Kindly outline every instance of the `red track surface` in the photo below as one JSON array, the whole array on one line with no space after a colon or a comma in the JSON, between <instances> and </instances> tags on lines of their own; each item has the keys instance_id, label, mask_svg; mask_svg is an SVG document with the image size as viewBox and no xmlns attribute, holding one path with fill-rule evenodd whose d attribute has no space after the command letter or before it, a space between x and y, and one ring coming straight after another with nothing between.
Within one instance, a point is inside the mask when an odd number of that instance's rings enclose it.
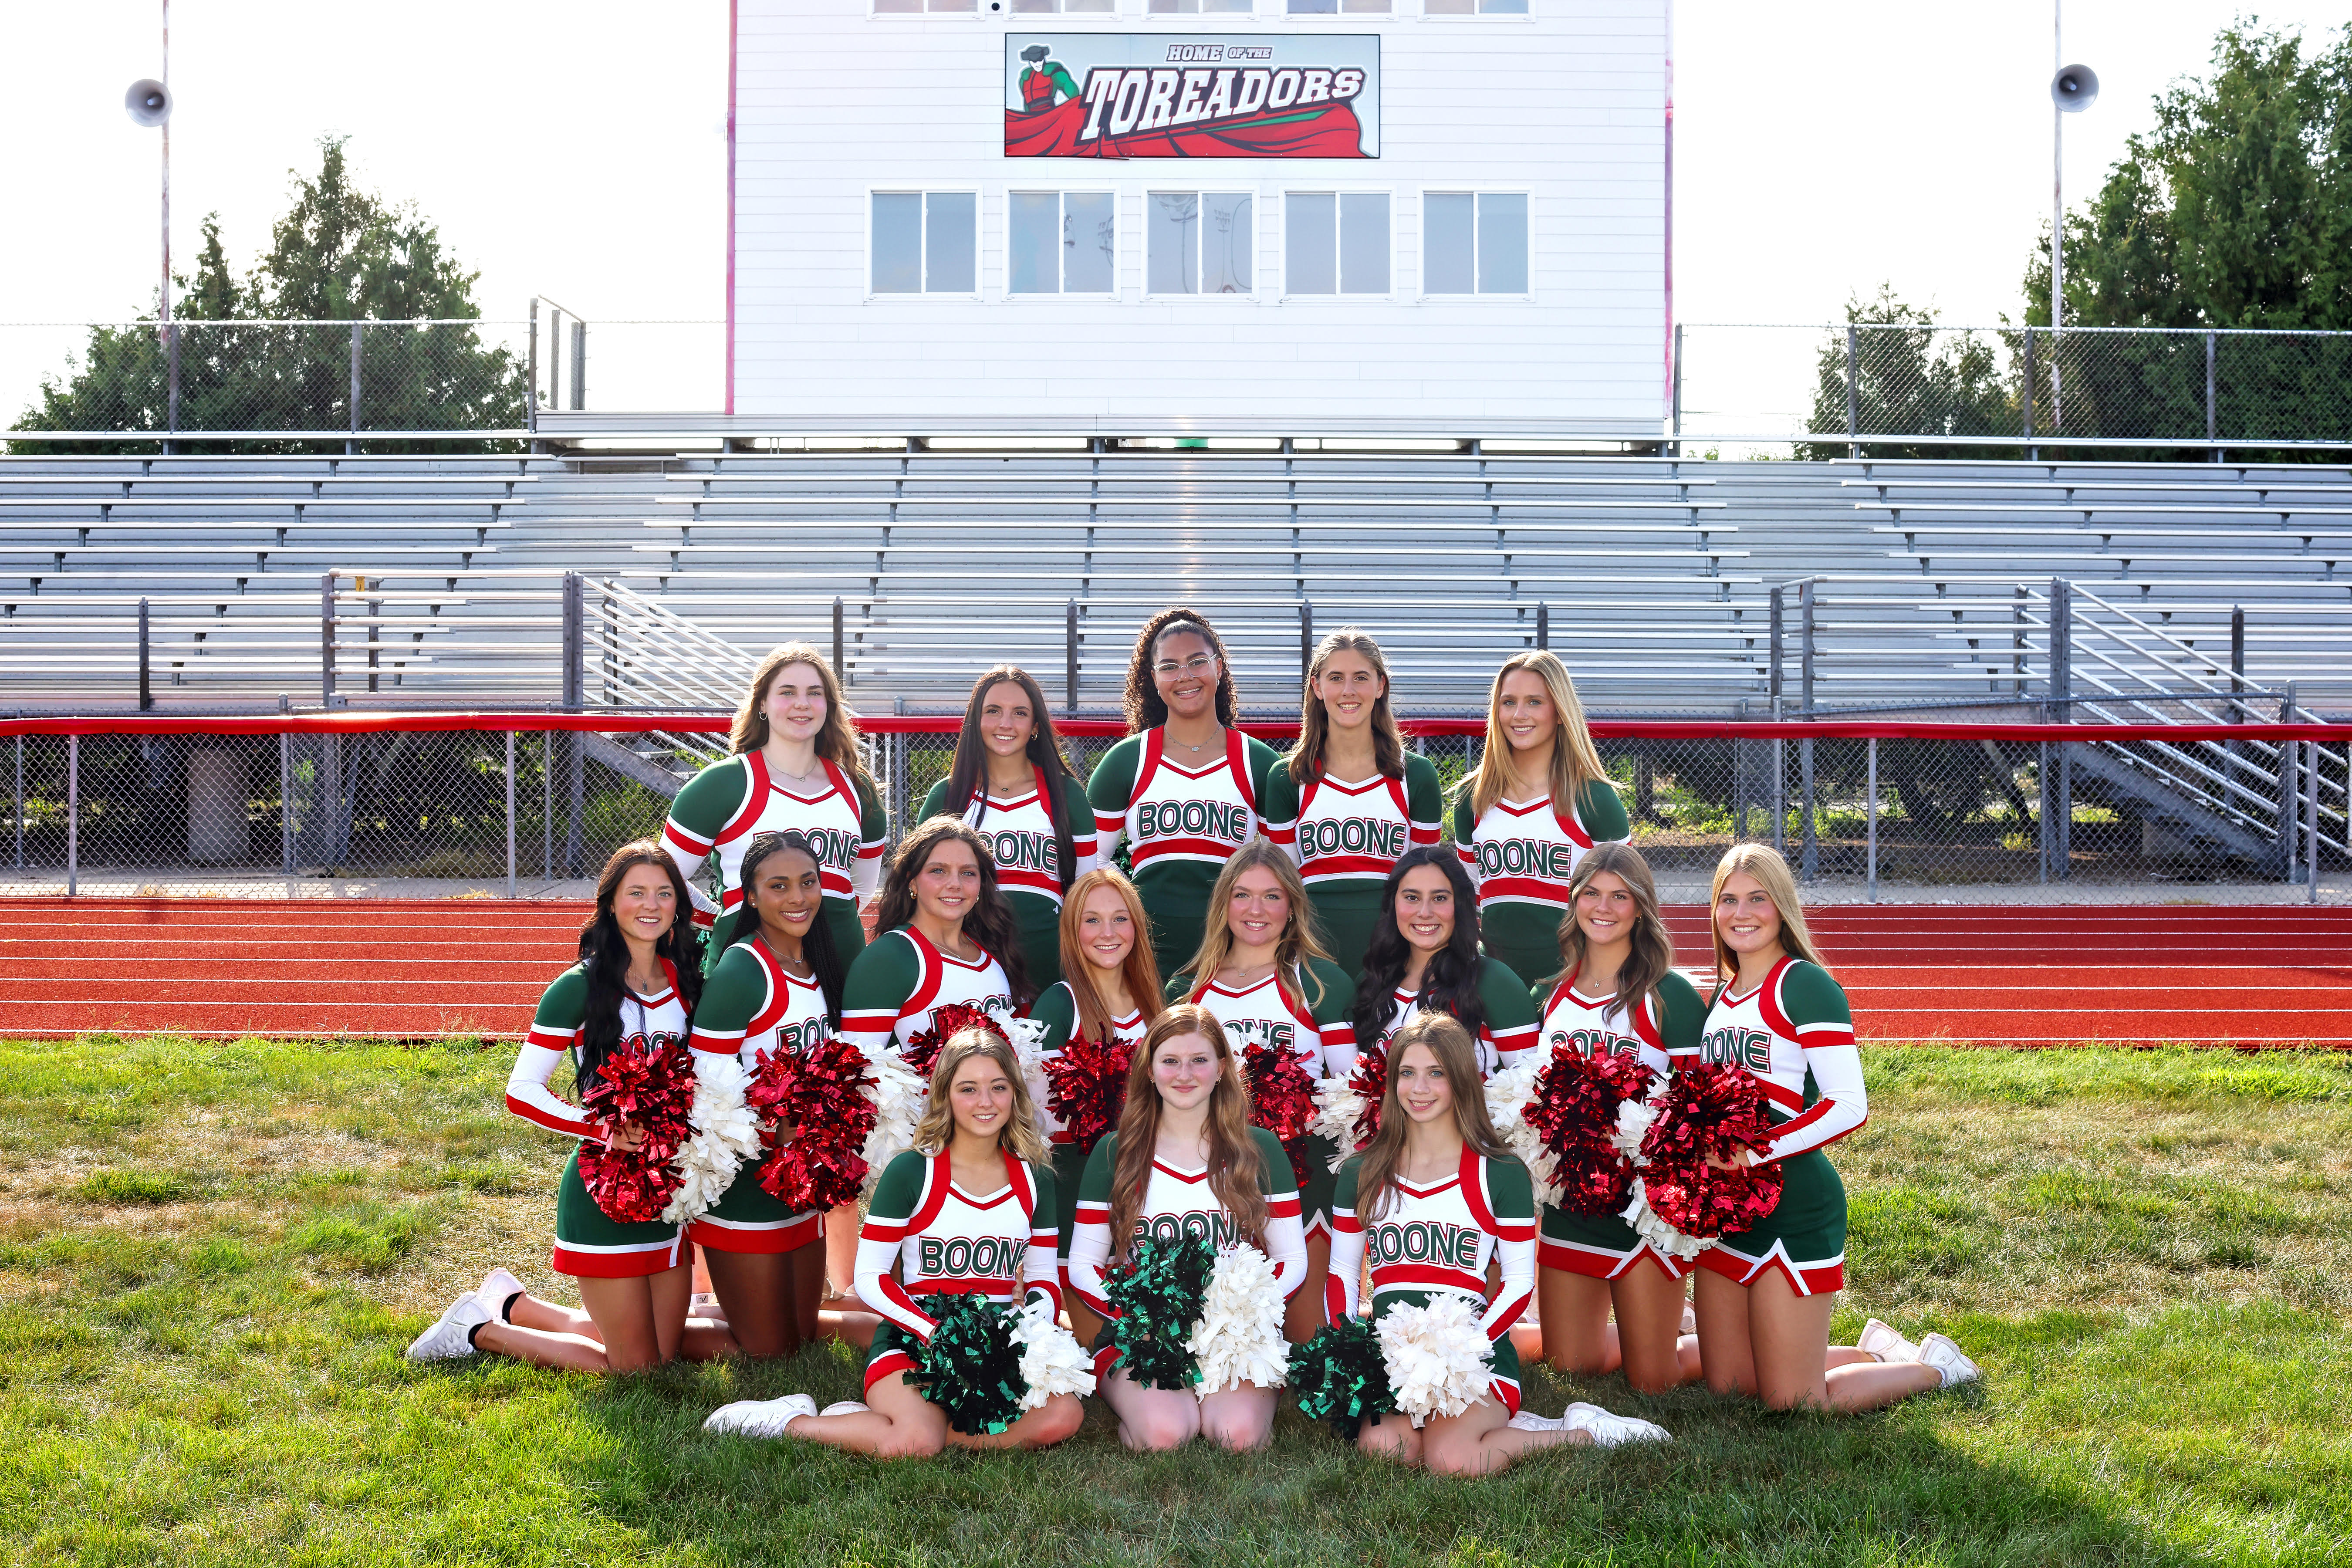
<instances>
[{"instance_id":1,"label":"red track surface","mask_svg":"<svg viewBox=\"0 0 2352 1568\"><path fill-rule=\"evenodd\" d=\"M20 1037L103 1030L227 1035L425 1037L474 1034L520 1037L545 983L570 961L583 905L494 900L298 900L81 899L10 901L19 918L0 942L0 1034ZM2352 1047L2352 1018L2339 996L2352 973L2352 908L2170 906L1822 906L1811 923L1848 992L1865 1038L2035 1044L2165 1041ZM1685 963L1705 963L1708 942L1703 910L1668 911Z\"/></svg>"}]
</instances>

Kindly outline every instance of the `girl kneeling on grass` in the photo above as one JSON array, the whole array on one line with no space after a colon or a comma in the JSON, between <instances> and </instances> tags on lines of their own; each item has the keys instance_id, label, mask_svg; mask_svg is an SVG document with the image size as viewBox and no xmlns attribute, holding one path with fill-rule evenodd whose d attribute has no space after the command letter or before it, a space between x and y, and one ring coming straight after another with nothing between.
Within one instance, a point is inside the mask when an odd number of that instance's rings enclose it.
<instances>
[{"instance_id":1,"label":"girl kneeling on grass","mask_svg":"<svg viewBox=\"0 0 2352 1568\"><path fill-rule=\"evenodd\" d=\"M990 1032L971 1027L953 1036L941 1048L913 1150L897 1155L880 1176L859 1238L856 1273L857 1295L884 1320L875 1331L864 1374L866 1402L844 1401L819 1411L807 1394L730 1404L708 1417L705 1429L765 1436L790 1435L885 1458L929 1457L950 1445L970 1448L1039 1447L1060 1442L1076 1432L1084 1415L1076 1396L1056 1394L999 1434L964 1434L907 1378L938 1323L917 1301L934 1295L976 1293L1005 1301L1039 1300L1058 1312L1056 1186L1012 1047Z\"/></svg>"},{"instance_id":2,"label":"girl kneeling on grass","mask_svg":"<svg viewBox=\"0 0 2352 1568\"><path fill-rule=\"evenodd\" d=\"M1420 1015L1392 1039L1379 1130L1363 1152L1344 1163L1339 1174L1326 1308L1334 1325L1358 1315L1360 1275L1369 1254L1375 1320L1404 1305L1423 1306L1449 1292L1485 1306L1477 1323L1492 1347L1487 1393L1455 1416L1432 1415L1419 1426L1395 1410L1364 1425L1357 1441L1366 1452L1453 1476L1498 1472L1529 1451L1564 1444L1607 1446L1668 1436L1653 1424L1577 1403L1558 1419L1520 1411L1519 1360L1507 1332L1532 1296L1537 1219L1531 1178L1525 1166L1504 1149L1486 1109L1473 1037L1457 1019L1435 1013ZM1500 1289L1487 1298L1487 1265L1499 1258Z\"/></svg>"},{"instance_id":3,"label":"girl kneeling on grass","mask_svg":"<svg viewBox=\"0 0 2352 1568\"><path fill-rule=\"evenodd\" d=\"M1711 905L1719 990L1706 1018L1697 1060L1742 1066L1761 1083L1776 1134L1761 1154L1741 1153L1747 1163L1778 1162L1785 1183L1773 1211L1748 1232L1726 1235L1698 1255L1694 1307L1706 1384L1717 1394L1751 1394L1776 1409L1812 1405L1850 1413L1879 1408L1918 1392L1973 1380L1979 1370L1948 1337L1930 1332L1916 1346L1872 1319L1859 1348L1831 1346L1828 1329L1843 1276L1845 1191L1822 1149L1864 1124L1867 1107L1851 1012L1843 991L1819 961L1787 862L1769 846L1742 843L1727 851L1714 874Z\"/></svg>"},{"instance_id":4,"label":"girl kneeling on grass","mask_svg":"<svg viewBox=\"0 0 2352 1568\"><path fill-rule=\"evenodd\" d=\"M1199 1005L1172 1005L1153 1023L1130 1068L1119 1127L1098 1142L1083 1174L1069 1261L1072 1289L1107 1325L1095 1345L1098 1387L1118 1417L1121 1440L1132 1450L1176 1448L1198 1435L1234 1451L1262 1447L1269 1439L1279 1389L1247 1383L1201 1396L1189 1390L1146 1386L1128 1375L1108 1324L1119 1314L1108 1300L1104 1272L1142 1239L1203 1236L1221 1247L1240 1241L1263 1251L1286 1300L1299 1286L1307 1257L1292 1166L1278 1140L1248 1123L1249 1103L1234 1053L1218 1019Z\"/></svg>"},{"instance_id":5,"label":"girl kneeling on grass","mask_svg":"<svg viewBox=\"0 0 2352 1568\"><path fill-rule=\"evenodd\" d=\"M644 1370L684 1352L697 1359L729 1353L736 1345L722 1325L688 1321L693 1249L679 1226L666 1221L620 1222L606 1216L585 1188L576 1149L563 1169L558 1194L552 1268L577 1279L583 1309L576 1310L535 1299L503 1268L494 1269L478 1289L460 1297L406 1351L409 1360L448 1359L487 1351L559 1368L596 1372ZM604 1060L624 1044L684 1045L699 985L685 937L689 903L684 877L659 843L643 839L616 849L599 877L595 910L579 939L580 962L547 988L506 1088L509 1110L573 1139L593 1139L595 1123L550 1091L549 1081L558 1062L571 1056L578 1085L593 1085ZM643 1132L625 1127L613 1141L625 1150L642 1142Z\"/></svg>"}]
</instances>

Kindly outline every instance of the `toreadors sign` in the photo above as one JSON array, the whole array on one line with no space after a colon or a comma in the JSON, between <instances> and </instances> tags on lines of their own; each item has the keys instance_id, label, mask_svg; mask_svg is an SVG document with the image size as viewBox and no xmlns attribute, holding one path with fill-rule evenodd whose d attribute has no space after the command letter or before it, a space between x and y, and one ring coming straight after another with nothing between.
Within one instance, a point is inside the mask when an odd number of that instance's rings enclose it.
<instances>
[{"instance_id":1,"label":"toreadors sign","mask_svg":"<svg viewBox=\"0 0 2352 1568\"><path fill-rule=\"evenodd\" d=\"M1288 37L1152 34L1037 34L1014 31L1005 35L1004 154L1009 157L1184 158L1376 158L1379 154L1379 37L1373 36Z\"/></svg>"}]
</instances>

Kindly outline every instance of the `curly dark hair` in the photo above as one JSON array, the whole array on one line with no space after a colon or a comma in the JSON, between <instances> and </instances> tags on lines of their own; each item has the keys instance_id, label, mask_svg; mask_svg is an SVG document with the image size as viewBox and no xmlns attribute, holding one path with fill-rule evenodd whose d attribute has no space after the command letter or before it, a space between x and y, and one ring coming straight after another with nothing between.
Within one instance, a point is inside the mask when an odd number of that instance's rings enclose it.
<instances>
[{"instance_id":1,"label":"curly dark hair","mask_svg":"<svg viewBox=\"0 0 2352 1568\"><path fill-rule=\"evenodd\" d=\"M1203 638L1219 662L1219 680L1214 700L1217 721L1229 728L1238 724L1238 705L1230 659L1217 634L1205 618L1187 606L1172 606L1147 621L1138 634L1128 673L1123 712L1130 733L1139 733L1165 723L1168 716L1167 706L1157 691L1150 668L1158 643L1167 636L1184 631Z\"/></svg>"}]
</instances>

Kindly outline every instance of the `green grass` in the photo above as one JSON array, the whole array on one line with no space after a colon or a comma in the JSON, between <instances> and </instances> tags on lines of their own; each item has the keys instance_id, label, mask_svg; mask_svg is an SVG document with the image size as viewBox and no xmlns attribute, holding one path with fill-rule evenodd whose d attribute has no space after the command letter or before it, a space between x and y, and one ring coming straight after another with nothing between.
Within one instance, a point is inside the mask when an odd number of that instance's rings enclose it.
<instances>
[{"instance_id":1,"label":"green grass","mask_svg":"<svg viewBox=\"0 0 2352 1568\"><path fill-rule=\"evenodd\" d=\"M1873 1119L1839 1153L1853 1208L1842 1336L1870 1314L1953 1332L1987 1367L1985 1383L1860 1418L1769 1415L1692 1390L1637 1400L1616 1380L1528 1379L1535 1408L1585 1396L1662 1420L1678 1439L1665 1449L1551 1452L1499 1479L1450 1484L1368 1463L1286 1411L1268 1454L1126 1456L1101 1410L1059 1451L884 1466L824 1449L705 1436L698 1422L719 1401L803 1389L827 1401L855 1389L847 1352L813 1350L793 1364L687 1366L602 1382L492 1360L412 1368L400 1349L449 1297L500 1260L552 1294L545 1247L562 1145L499 1110L507 1049L99 1039L0 1047L0 1559L26 1563L2346 1563L2352 1552L2352 1058L2312 1053L1870 1051Z\"/></svg>"}]
</instances>

